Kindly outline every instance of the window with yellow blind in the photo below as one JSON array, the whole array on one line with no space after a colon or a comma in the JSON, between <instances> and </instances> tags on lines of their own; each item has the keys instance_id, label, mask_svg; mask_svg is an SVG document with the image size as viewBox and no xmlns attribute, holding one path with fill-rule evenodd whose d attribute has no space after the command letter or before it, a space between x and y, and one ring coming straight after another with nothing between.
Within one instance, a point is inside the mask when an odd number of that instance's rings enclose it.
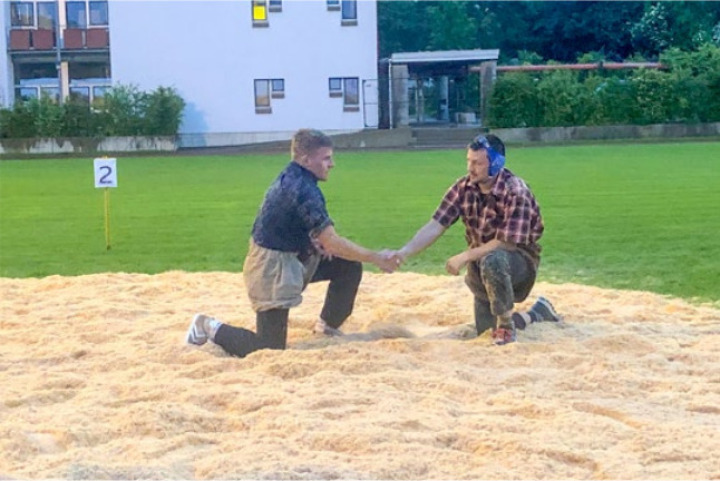
<instances>
[{"instance_id":1,"label":"window with yellow blind","mask_svg":"<svg viewBox=\"0 0 720 481\"><path fill-rule=\"evenodd\" d=\"M252 7L252 17L253 27L269 27L268 16L268 7L267 0L253 0L251 5Z\"/></svg>"}]
</instances>

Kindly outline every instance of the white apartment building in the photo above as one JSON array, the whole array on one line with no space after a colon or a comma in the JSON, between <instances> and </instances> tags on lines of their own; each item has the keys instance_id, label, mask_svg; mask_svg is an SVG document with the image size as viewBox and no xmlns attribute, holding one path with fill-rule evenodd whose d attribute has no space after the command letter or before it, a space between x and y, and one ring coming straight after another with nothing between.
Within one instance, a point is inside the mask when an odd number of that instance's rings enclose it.
<instances>
[{"instance_id":1,"label":"white apartment building","mask_svg":"<svg viewBox=\"0 0 720 481\"><path fill-rule=\"evenodd\" d=\"M32 0L18 1L0 0L0 24L4 33L0 42L0 105L7 107L26 98L47 95L62 99L72 96L96 103L112 85L134 85L146 92L162 86L175 88L186 102L181 131L181 146L221 146L261 140L285 139L299 127L313 127L328 131L349 131L378 127L377 0Z\"/></svg>"}]
</instances>

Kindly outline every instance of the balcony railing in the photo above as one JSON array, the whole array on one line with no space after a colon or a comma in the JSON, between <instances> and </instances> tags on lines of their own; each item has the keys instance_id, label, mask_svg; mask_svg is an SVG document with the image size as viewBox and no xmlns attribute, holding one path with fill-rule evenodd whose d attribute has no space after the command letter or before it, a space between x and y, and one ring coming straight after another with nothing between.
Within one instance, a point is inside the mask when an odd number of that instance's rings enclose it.
<instances>
[{"instance_id":1,"label":"balcony railing","mask_svg":"<svg viewBox=\"0 0 720 481\"><path fill-rule=\"evenodd\" d=\"M14 52L51 50L56 47L56 36L54 30L44 29L12 29L10 32L9 50ZM109 32L107 28L91 28L89 29L65 29L63 33L64 42L63 48L67 50L82 50L86 49L93 50L109 49Z\"/></svg>"}]
</instances>

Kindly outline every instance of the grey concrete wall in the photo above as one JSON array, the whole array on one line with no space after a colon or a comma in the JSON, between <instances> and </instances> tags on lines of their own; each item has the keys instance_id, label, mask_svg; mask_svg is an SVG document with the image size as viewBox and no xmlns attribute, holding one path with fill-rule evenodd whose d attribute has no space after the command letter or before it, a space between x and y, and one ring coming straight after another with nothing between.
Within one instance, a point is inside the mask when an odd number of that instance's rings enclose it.
<instances>
[{"instance_id":1,"label":"grey concrete wall","mask_svg":"<svg viewBox=\"0 0 720 481\"><path fill-rule=\"evenodd\" d=\"M178 149L174 137L109 137L104 139L78 138L36 139L0 139L0 155L34 155L73 154L127 152L173 152Z\"/></svg>"},{"instance_id":2,"label":"grey concrete wall","mask_svg":"<svg viewBox=\"0 0 720 481\"><path fill-rule=\"evenodd\" d=\"M274 135L270 133L250 134L237 134L233 136L224 133L222 137L210 138L206 136L191 139L181 135L179 146L184 152L190 152L194 150L202 151L211 154L228 154L246 152L289 152L290 140L294 132L279 132ZM324 131L333 138L335 149L364 149L410 148L414 146L415 140L411 128L399 128L391 130L381 130L371 129L355 131Z\"/></svg>"},{"instance_id":3,"label":"grey concrete wall","mask_svg":"<svg viewBox=\"0 0 720 481\"><path fill-rule=\"evenodd\" d=\"M196 146L198 151L210 151L212 146L216 146L218 153L284 151L289 150L289 142L292 132L279 132L275 135L231 134L217 134L225 136L209 142L205 139L193 139L184 143L173 137L116 137L101 139L75 138L51 139L0 139L0 155L6 157L14 155L51 155L62 154L69 155L80 154L87 155L112 153L193 151ZM512 129L492 129L491 131L509 144L558 144L579 141L667 139L720 137L720 123L701 124L665 124L637 126L567 127ZM406 127L389 130L328 131L337 149L445 148L463 148L471 138L481 132L481 128L431 128L413 129Z\"/></svg>"},{"instance_id":4,"label":"grey concrete wall","mask_svg":"<svg viewBox=\"0 0 720 481\"><path fill-rule=\"evenodd\" d=\"M705 124L659 124L640 126L635 125L621 126L603 126L561 127L510 129L492 129L492 132L508 143L561 143L575 141L611 140L634 139L651 139L709 137L720 136L720 123L707 123Z\"/></svg>"},{"instance_id":5,"label":"grey concrete wall","mask_svg":"<svg viewBox=\"0 0 720 481\"><path fill-rule=\"evenodd\" d=\"M411 128L399 128L390 130L366 130L351 134L347 134L333 135L332 137L335 148L340 149L361 149L365 148L372 149L401 148L406 148L413 147L415 143Z\"/></svg>"}]
</instances>

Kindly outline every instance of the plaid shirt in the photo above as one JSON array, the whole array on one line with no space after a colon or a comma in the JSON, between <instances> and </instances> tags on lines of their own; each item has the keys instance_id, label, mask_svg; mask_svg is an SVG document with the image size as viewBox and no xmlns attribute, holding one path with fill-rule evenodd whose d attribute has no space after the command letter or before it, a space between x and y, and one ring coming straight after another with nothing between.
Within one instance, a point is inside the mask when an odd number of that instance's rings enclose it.
<instances>
[{"instance_id":1,"label":"plaid shirt","mask_svg":"<svg viewBox=\"0 0 720 481\"><path fill-rule=\"evenodd\" d=\"M525 182L507 169L502 169L489 194L481 193L479 186L471 182L466 175L449 188L432 218L445 227L451 227L461 216L466 228L465 236L470 248L478 247L494 239L515 245L530 256L537 267L539 262L540 246L537 242L542 235L544 228L539 207L531 191Z\"/></svg>"},{"instance_id":2,"label":"plaid shirt","mask_svg":"<svg viewBox=\"0 0 720 481\"><path fill-rule=\"evenodd\" d=\"M253 225L252 236L255 243L267 249L304 254L315 252L311 239L333 223L327 211L324 197L317 184L318 180L311 172L295 162L290 162L269 187Z\"/></svg>"}]
</instances>

